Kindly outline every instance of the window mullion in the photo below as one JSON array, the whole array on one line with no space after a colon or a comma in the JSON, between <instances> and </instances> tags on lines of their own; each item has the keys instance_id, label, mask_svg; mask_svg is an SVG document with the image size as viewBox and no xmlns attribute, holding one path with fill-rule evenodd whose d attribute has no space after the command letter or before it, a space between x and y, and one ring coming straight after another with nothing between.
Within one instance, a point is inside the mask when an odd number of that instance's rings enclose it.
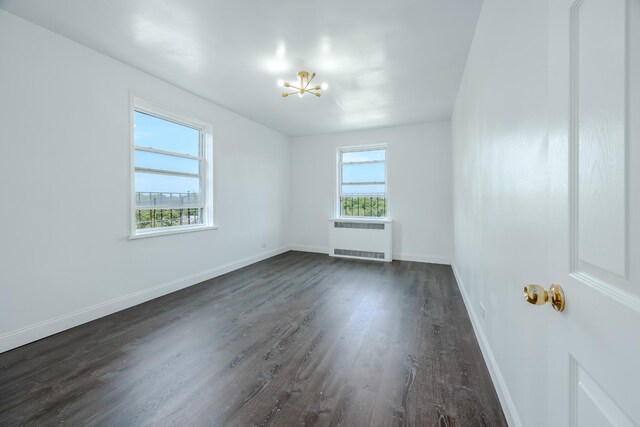
<instances>
[{"instance_id":1,"label":"window mullion","mask_svg":"<svg viewBox=\"0 0 640 427\"><path fill-rule=\"evenodd\" d=\"M134 149L140 151L171 156L194 160L201 160L203 156L194 156L189 154L176 152L166 150L156 149L151 147L135 146L134 145Z\"/></svg>"},{"instance_id":2,"label":"window mullion","mask_svg":"<svg viewBox=\"0 0 640 427\"><path fill-rule=\"evenodd\" d=\"M136 205L136 210L147 210L168 209L200 209L205 208L205 204L196 204L192 205Z\"/></svg>"},{"instance_id":3,"label":"window mullion","mask_svg":"<svg viewBox=\"0 0 640 427\"><path fill-rule=\"evenodd\" d=\"M342 185L385 185L386 182L384 181L356 181L352 182L343 182Z\"/></svg>"},{"instance_id":4,"label":"window mullion","mask_svg":"<svg viewBox=\"0 0 640 427\"><path fill-rule=\"evenodd\" d=\"M342 162L343 166L344 164L349 165L366 164L381 163L385 163L385 160L372 160L368 161L352 161Z\"/></svg>"},{"instance_id":5,"label":"window mullion","mask_svg":"<svg viewBox=\"0 0 640 427\"><path fill-rule=\"evenodd\" d=\"M135 167L136 172L144 173L148 173L162 175L167 175L183 177L200 178L201 174L196 174L184 172L171 171L162 169L145 168L139 167Z\"/></svg>"}]
</instances>

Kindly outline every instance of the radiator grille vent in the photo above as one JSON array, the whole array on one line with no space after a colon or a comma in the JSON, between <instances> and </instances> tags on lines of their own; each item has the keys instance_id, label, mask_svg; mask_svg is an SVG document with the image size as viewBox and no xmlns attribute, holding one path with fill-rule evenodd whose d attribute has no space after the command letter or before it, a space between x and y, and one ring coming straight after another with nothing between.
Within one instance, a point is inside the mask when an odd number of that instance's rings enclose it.
<instances>
[{"instance_id":1,"label":"radiator grille vent","mask_svg":"<svg viewBox=\"0 0 640 427\"><path fill-rule=\"evenodd\" d=\"M365 258L380 259L384 259L386 255L382 252L358 251L356 250L334 249L334 255L352 256L357 257Z\"/></svg>"},{"instance_id":2,"label":"radiator grille vent","mask_svg":"<svg viewBox=\"0 0 640 427\"><path fill-rule=\"evenodd\" d=\"M334 222L334 227L337 228L365 229L370 229L385 230L385 223L370 223L348 222Z\"/></svg>"}]
</instances>

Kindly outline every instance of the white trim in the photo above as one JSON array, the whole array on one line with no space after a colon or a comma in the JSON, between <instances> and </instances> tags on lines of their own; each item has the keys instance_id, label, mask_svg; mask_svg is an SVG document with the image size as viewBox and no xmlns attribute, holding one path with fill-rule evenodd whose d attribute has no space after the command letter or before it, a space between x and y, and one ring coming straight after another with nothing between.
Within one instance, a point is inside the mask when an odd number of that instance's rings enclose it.
<instances>
[{"instance_id":1,"label":"white trim","mask_svg":"<svg viewBox=\"0 0 640 427\"><path fill-rule=\"evenodd\" d=\"M363 185L386 185L386 182L382 181L371 181L367 182L361 181L363 182L342 182L342 185L348 185L352 186ZM369 194L365 193L347 193L344 195L357 195L355 196L362 194L362 196L366 196ZM370 195L375 195L375 193L370 193ZM341 164L344 165L344 163Z\"/></svg>"},{"instance_id":2,"label":"white trim","mask_svg":"<svg viewBox=\"0 0 640 427\"><path fill-rule=\"evenodd\" d=\"M319 253L323 254L328 255L329 250L328 247L317 246L297 245L291 245L290 244L289 249L293 251L307 252L314 253Z\"/></svg>"},{"instance_id":3,"label":"white trim","mask_svg":"<svg viewBox=\"0 0 640 427\"><path fill-rule=\"evenodd\" d=\"M283 253L289 251L289 247L284 247L265 252L198 273L177 279L107 301L84 308L18 329L0 335L0 353L4 352L91 321L117 312L162 296L222 275Z\"/></svg>"},{"instance_id":4,"label":"white trim","mask_svg":"<svg viewBox=\"0 0 640 427\"><path fill-rule=\"evenodd\" d=\"M405 254L394 254L393 258L394 260L407 261L426 263L447 265L451 265L451 259L448 257L436 255L427 255Z\"/></svg>"},{"instance_id":5,"label":"white trim","mask_svg":"<svg viewBox=\"0 0 640 427\"><path fill-rule=\"evenodd\" d=\"M212 126L209 122L196 118L187 112L180 111L181 109L168 105L161 101L151 100L148 98L139 96L135 93L130 93L131 105L134 109L138 109L142 112L154 116L157 114L161 115L162 119L197 130L202 130Z\"/></svg>"},{"instance_id":6,"label":"white trim","mask_svg":"<svg viewBox=\"0 0 640 427\"><path fill-rule=\"evenodd\" d=\"M329 218L328 221L335 222L347 222L368 223L392 223L392 219L385 217L336 217L334 218Z\"/></svg>"},{"instance_id":7,"label":"white trim","mask_svg":"<svg viewBox=\"0 0 640 427\"><path fill-rule=\"evenodd\" d=\"M387 160L370 160L366 161L350 161L342 162L342 164L364 164L379 163L383 163ZM349 152L368 151L379 151L377 150L354 150L352 151L342 151L345 152Z\"/></svg>"},{"instance_id":8,"label":"white trim","mask_svg":"<svg viewBox=\"0 0 640 427\"><path fill-rule=\"evenodd\" d=\"M500 370L487 338L482 328L466 290L454 262L451 263L452 270L465 305L478 342L493 383L497 393L505 416L509 426L518 427L522 427L523 425L518 414L515 404L509 392L508 388Z\"/></svg>"},{"instance_id":9,"label":"white trim","mask_svg":"<svg viewBox=\"0 0 640 427\"><path fill-rule=\"evenodd\" d=\"M219 228L216 226L188 225L187 226L175 227L168 227L153 229L144 229L144 231L141 231L134 235L128 236L129 240L134 240L165 235L170 235L179 234L202 231L212 230L216 230Z\"/></svg>"},{"instance_id":10,"label":"white trim","mask_svg":"<svg viewBox=\"0 0 640 427\"><path fill-rule=\"evenodd\" d=\"M369 151L374 151L387 148L387 144L385 141L380 143L356 145L340 147L337 148L343 152L348 152ZM354 162L347 162L350 163L356 163ZM378 161L380 160L375 160Z\"/></svg>"},{"instance_id":11,"label":"white trim","mask_svg":"<svg viewBox=\"0 0 640 427\"><path fill-rule=\"evenodd\" d=\"M142 151L150 153L170 156L183 158L193 160L198 160L196 161L202 160L202 156L195 156L187 154L170 151L152 148L153 147L147 147L136 145L134 150Z\"/></svg>"},{"instance_id":12,"label":"white trim","mask_svg":"<svg viewBox=\"0 0 640 427\"><path fill-rule=\"evenodd\" d=\"M130 93L130 185L130 228L129 239L152 236L213 229L217 228L215 220L214 173L213 124L193 117L188 113L184 113L163 103L146 99L138 96L134 93ZM136 229L135 175L136 171L135 162L135 150L142 148L135 145L134 122L135 110L140 112L198 130L200 134L200 146L198 159L201 165L200 181L200 205L195 207L202 209L202 223L195 227L189 225L172 227L169 231L157 228L152 231L141 231ZM161 173L182 176L187 175L165 172ZM155 150L147 147L149 152Z\"/></svg>"},{"instance_id":13,"label":"white trim","mask_svg":"<svg viewBox=\"0 0 640 427\"><path fill-rule=\"evenodd\" d=\"M186 172L180 172L163 169L146 168L142 167L136 167L134 172L152 174L166 175L182 177L193 178L200 178L202 174L197 174Z\"/></svg>"}]
</instances>

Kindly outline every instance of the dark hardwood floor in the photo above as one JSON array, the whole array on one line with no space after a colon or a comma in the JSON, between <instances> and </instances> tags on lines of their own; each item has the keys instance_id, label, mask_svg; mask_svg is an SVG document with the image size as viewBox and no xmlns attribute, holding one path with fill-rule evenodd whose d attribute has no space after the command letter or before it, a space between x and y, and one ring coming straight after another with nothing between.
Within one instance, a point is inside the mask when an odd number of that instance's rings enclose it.
<instances>
[{"instance_id":1,"label":"dark hardwood floor","mask_svg":"<svg viewBox=\"0 0 640 427\"><path fill-rule=\"evenodd\" d=\"M78 327L0 355L0 425L107 425L112 426L167 425L249 425L300 426L323 425L366 426L406 425L421 426L502 426L506 423L450 267L439 265L408 262L379 263L331 258L325 255L290 252Z\"/></svg>"}]
</instances>

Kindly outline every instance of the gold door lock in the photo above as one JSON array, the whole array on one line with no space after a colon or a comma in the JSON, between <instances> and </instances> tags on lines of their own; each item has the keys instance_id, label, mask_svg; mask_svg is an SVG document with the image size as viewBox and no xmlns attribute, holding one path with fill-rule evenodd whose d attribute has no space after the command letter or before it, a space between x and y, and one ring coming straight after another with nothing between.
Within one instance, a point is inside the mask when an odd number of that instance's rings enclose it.
<instances>
[{"instance_id":1,"label":"gold door lock","mask_svg":"<svg viewBox=\"0 0 640 427\"><path fill-rule=\"evenodd\" d=\"M538 305L543 305L547 302L551 302L552 307L557 311L562 312L565 308L565 300L564 293L560 285L553 283L549 290L545 290L542 286L535 284L530 284L524 287L524 299L531 304Z\"/></svg>"}]
</instances>

